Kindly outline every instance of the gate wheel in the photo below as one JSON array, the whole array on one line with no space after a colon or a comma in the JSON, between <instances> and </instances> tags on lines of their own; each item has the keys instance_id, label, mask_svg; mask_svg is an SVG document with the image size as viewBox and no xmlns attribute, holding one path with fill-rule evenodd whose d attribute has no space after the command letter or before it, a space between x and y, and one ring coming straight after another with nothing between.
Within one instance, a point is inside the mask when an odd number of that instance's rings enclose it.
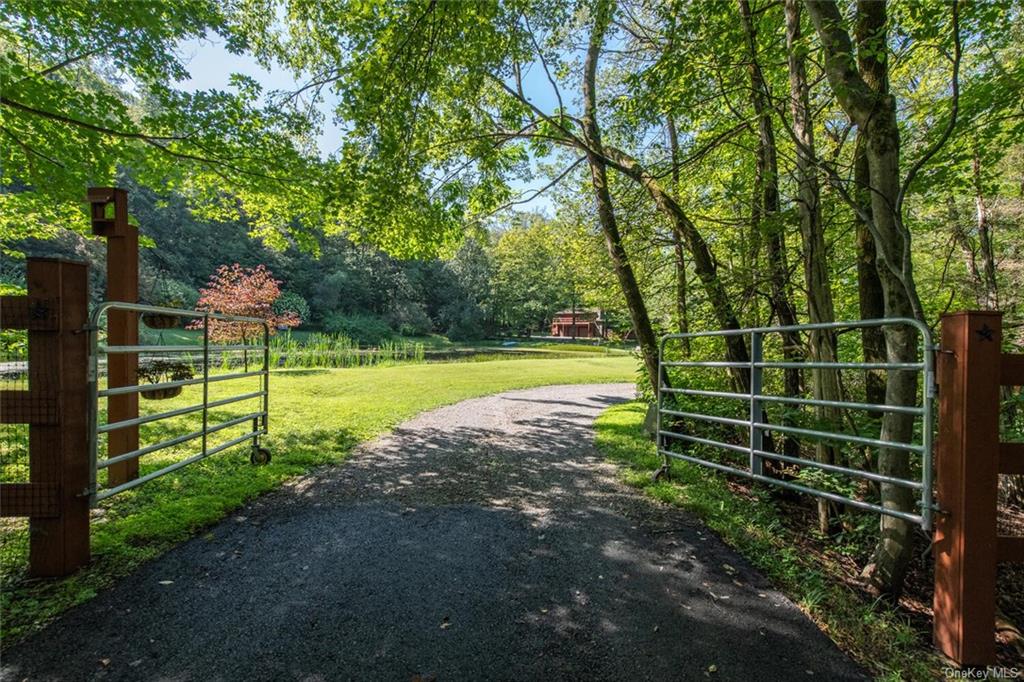
<instances>
[{"instance_id":1,"label":"gate wheel","mask_svg":"<svg viewBox=\"0 0 1024 682\"><path fill-rule=\"evenodd\" d=\"M269 464L271 460L271 454L268 449L261 447L254 447L251 451L250 458L251 464L259 466Z\"/></svg>"}]
</instances>

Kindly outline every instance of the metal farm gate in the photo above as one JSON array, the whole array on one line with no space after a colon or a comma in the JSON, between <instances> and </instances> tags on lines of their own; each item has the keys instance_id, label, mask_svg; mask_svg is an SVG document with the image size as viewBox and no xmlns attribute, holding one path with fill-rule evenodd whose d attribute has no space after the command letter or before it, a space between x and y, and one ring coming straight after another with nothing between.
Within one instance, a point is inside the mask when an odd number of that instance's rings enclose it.
<instances>
[{"instance_id":1,"label":"metal farm gate","mask_svg":"<svg viewBox=\"0 0 1024 682\"><path fill-rule=\"evenodd\" d=\"M89 383L90 403L90 502L93 507L100 501L245 442L252 442L250 459L255 465L270 462L270 452L260 446L260 437L268 433L269 389L269 326L265 319L119 302L104 302L91 314ZM176 325L182 319L201 320L202 345L108 345L99 341L107 336L100 320L114 318L119 313L130 313L132 318L141 315L143 319L174 319ZM200 441L194 454L141 476L109 475L107 486L100 488L97 483L97 473L156 452L194 441ZM201 428L157 442L139 446L138 427L197 413L201 414ZM138 396L176 396L184 386L201 385L202 401L162 412L138 415ZM133 375L146 366L137 361L139 353L158 354L156 362L183 369L188 377L141 384ZM211 321L226 325L236 324L259 329L257 343L211 344ZM259 378L259 390L235 393L215 400L210 399L210 385L247 379ZM256 407L245 414L211 424L211 410L244 401L258 401ZM250 425L247 432L211 447L209 440L212 434L244 424ZM243 371L232 371L231 362L223 359L229 353L243 353ZM114 357L131 365L127 373L114 371ZM217 374L211 372L211 359L217 359L228 371ZM107 457L100 457L100 441L105 434L108 440ZM253 354L257 368L249 370L248 353ZM101 368L108 367L106 387L101 380ZM196 363L200 369L200 377L192 376ZM106 423L98 423L102 413L108 414ZM108 402L108 410L100 409L103 398ZM124 413L131 415L126 418L112 417Z\"/></svg>"},{"instance_id":2,"label":"metal farm gate","mask_svg":"<svg viewBox=\"0 0 1024 682\"><path fill-rule=\"evenodd\" d=\"M905 520L929 534L935 565L934 602L934 639L936 647L960 665L983 666L995 663L995 615L996 569L999 562L1024 562L1024 537L999 535L997 528L998 477L1002 474L1024 475L1024 442L1000 442L1000 386L1024 386L1024 355L1002 352L1002 313L985 311L943 315L941 344L933 344L929 329L917 320L900 318L666 335L660 342L656 408L656 443L667 469L668 459L677 459L843 505ZM865 361L859 339L846 334L872 330L916 335L917 359L907 362ZM916 397L905 404L846 399L849 393L866 386L868 373L913 372L916 376ZM807 388L788 383L779 371L809 369L815 382L831 371L844 400L806 397ZM833 334L839 338L837 358L830 361L804 360L798 356L806 346L798 335ZM914 510L882 505L870 484L908 489L917 500ZM865 464L877 463L881 451L906 454L900 468L908 474L899 477L870 466L849 466L856 455ZM899 414L912 418L915 425L904 440L884 437L886 417ZM802 450L813 443L817 455L830 443L832 458L804 456ZM842 446L860 448L859 452L842 452ZM749 349L749 358L735 359Z\"/></svg>"},{"instance_id":3,"label":"metal farm gate","mask_svg":"<svg viewBox=\"0 0 1024 682\"><path fill-rule=\"evenodd\" d=\"M934 381L933 350L929 328L914 319L894 318L890 319L726 330L664 336L659 347L659 362L657 435L659 452L663 457L678 459L849 506L901 518L930 531L934 508L932 498L932 462ZM920 398L914 405L892 405L853 401L828 400L779 394L779 381L774 392L766 386L766 371L802 369L824 372L912 372L918 375ZM918 362L867 362L860 358L843 361L784 360L783 335L811 332L835 333L856 330L901 327L913 328L921 338ZM764 446L769 435L857 445L864 448L901 450L915 459L913 466L919 473L914 479L900 478L862 469L768 450ZM921 421L918 442L899 442L836 429L828 430L798 425L799 420L785 417L803 407L876 413L903 413ZM765 462L779 462L801 468L807 467L834 475L902 487L913 490L919 500L916 512L902 511L777 476L765 475ZM749 361L726 360L724 356L709 360L682 359L681 342L716 341L730 337L744 339L749 350ZM672 374L685 374L686 370L726 369L732 371L731 385L749 385L748 392L686 388L687 376L673 381ZM742 429L744 439L727 441L694 434L693 422ZM702 411L697 405L720 404L729 400L742 406L742 417L733 412L730 416ZM715 450L744 455L742 463L713 458L704 453ZM779 358L766 359L765 345L773 337L781 343L772 344ZM680 405L680 396L700 398ZM767 416L771 406L778 406L771 422ZM686 451L671 445L682 442L689 446Z\"/></svg>"}]
</instances>

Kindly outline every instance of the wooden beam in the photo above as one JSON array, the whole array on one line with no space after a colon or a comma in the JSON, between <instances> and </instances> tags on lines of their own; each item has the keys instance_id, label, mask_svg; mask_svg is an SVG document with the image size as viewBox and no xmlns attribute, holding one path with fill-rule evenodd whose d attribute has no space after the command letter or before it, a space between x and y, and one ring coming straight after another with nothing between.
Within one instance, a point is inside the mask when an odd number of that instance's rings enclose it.
<instances>
[{"instance_id":1,"label":"wooden beam","mask_svg":"<svg viewBox=\"0 0 1024 682\"><path fill-rule=\"evenodd\" d=\"M7 517L19 517L52 518L60 515L60 487L54 483L1 483L0 488L0 516Z\"/></svg>"},{"instance_id":2,"label":"wooden beam","mask_svg":"<svg viewBox=\"0 0 1024 682\"><path fill-rule=\"evenodd\" d=\"M1001 368L1001 313L986 311L944 315L941 319L941 351L936 358L939 389L939 437L936 443L936 489L938 506L946 512L936 519L934 554L934 641L939 650L962 666L984 666L996 663L993 625L995 618L996 553L996 500L998 484L999 381Z\"/></svg>"},{"instance_id":3,"label":"wooden beam","mask_svg":"<svg viewBox=\"0 0 1024 682\"><path fill-rule=\"evenodd\" d=\"M1001 442L999 445L999 473L1013 475L1024 475L1024 443L1014 442Z\"/></svg>"},{"instance_id":4,"label":"wooden beam","mask_svg":"<svg viewBox=\"0 0 1024 682\"><path fill-rule=\"evenodd\" d=\"M58 401L55 393L29 390L0 390L0 423L11 424L33 424L37 425L56 424L58 420Z\"/></svg>"},{"instance_id":5,"label":"wooden beam","mask_svg":"<svg viewBox=\"0 0 1024 682\"><path fill-rule=\"evenodd\" d=\"M997 541L997 561L1003 563L1024 563L1024 536L998 536Z\"/></svg>"},{"instance_id":6,"label":"wooden beam","mask_svg":"<svg viewBox=\"0 0 1024 682\"><path fill-rule=\"evenodd\" d=\"M30 331L28 335L29 384L33 391L46 392L57 400L58 420L55 424L31 424L29 430L29 475L31 484L50 485L57 491L58 514L51 516L31 514L29 528L29 574L34 577L66 576L89 562L89 502L85 492L89 484L88 431L87 413L88 405L87 375L88 359L88 334L81 333L88 320L88 268L86 264L60 260L31 258L27 264L27 284L30 295L59 299L59 325L55 331Z\"/></svg>"}]
</instances>

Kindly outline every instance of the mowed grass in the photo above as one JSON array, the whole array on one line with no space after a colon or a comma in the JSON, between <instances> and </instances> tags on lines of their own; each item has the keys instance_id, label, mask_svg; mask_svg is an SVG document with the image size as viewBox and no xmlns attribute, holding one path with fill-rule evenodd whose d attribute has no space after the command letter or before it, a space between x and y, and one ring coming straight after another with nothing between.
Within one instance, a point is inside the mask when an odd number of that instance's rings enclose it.
<instances>
[{"instance_id":1,"label":"mowed grass","mask_svg":"<svg viewBox=\"0 0 1024 682\"><path fill-rule=\"evenodd\" d=\"M904 618L883 606L866 601L844 583L843 571L822 553L807 551L792 529L786 526L765 486L749 487L749 494L738 494L728 484L729 478L702 466L672 460L670 481L652 482L652 473L662 464L653 442L642 432L646 406L637 402L610 407L596 420L596 444L607 458L623 466L623 480L662 502L686 508L760 569L781 590L795 602L843 649L875 674L879 680L930 680L942 678L942 661Z\"/></svg>"},{"instance_id":2,"label":"mowed grass","mask_svg":"<svg viewBox=\"0 0 1024 682\"><path fill-rule=\"evenodd\" d=\"M274 371L271 376L270 434L264 442L274 456L270 465L256 467L249 464L249 449L242 444L103 501L95 512L92 527L93 563L71 577L54 580L27 580L25 575L26 539L23 522L0 525L0 571L0 635L5 646L37 629L69 607L84 602L122 576L218 520L247 501L317 466L341 463L356 444L379 435L420 412L473 397L509 390L543 385L632 381L636 362L627 356L586 358L536 359L344 369L303 369ZM201 426L200 414L194 414L142 426L140 438L143 445L192 432ZM142 457L142 475L196 453L197 441ZM140 412L149 414L201 403L202 393L195 385L174 400L141 401ZM255 378L211 384L210 401L259 389ZM258 410L258 402L250 400L211 410L210 425ZM211 441L211 446L245 433L244 426L219 431Z\"/></svg>"}]
</instances>

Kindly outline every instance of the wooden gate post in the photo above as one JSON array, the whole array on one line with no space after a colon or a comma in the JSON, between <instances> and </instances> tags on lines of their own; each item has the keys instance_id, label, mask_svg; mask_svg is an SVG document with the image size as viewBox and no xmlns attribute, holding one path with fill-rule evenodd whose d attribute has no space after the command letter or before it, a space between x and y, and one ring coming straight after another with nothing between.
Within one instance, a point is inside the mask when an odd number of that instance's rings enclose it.
<instances>
[{"instance_id":1,"label":"wooden gate post","mask_svg":"<svg viewBox=\"0 0 1024 682\"><path fill-rule=\"evenodd\" d=\"M985 666L995 663L995 598L997 551L996 516L999 458L999 394L1001 363L1001 312L979 311L943 315L941 322L941 349L938 355L939 429L936 451L936 492L940 512L936 517L935 549L934 640L938 649L962 666Z\"/></svg>"},{"instance_id":2,"label":"wooden gate post","mask_svg":"<svg viewBox=\"0 0 1024 682\"><path fill-rule=\"evenodd\" d=\"M127 191L117 188L88 188L88 198L92 207L92 225L94 234L104 237L107 242L107 300L134 303L138 303L138 227L128 224ZM108 345L138 345L138 314L130 311L112 310L108 312ZM135 386L137 382L138 355L134 353L115 353L107 355L108 387ZM108 423L137 418L139 414L139 398L137 392L108 397ZM139 449L139 427L134 426L111 431L108 435L108 458ZM139 461L135 458L113 464L107 468L109 486L118 485L139 478Z\"/></svg>"},{"instance_id":3,"label":"wooden gate post","mask_svg":"<svg viewBox=\"0 0 1024 682\"><path fill-rule=\"evenodd\" d=\"M52 396L56 406L56 418L47 423L31 423L29 438L30 482L50 487L57 496L56 515L30 516L29 572L33 577L64 576L88 563L90 558L88 489L90 476L87 411L89 398L87 388L88 336L84 329L88 320L88 268L86 264L56 259L31 258L27 264L28 301L46 300L49 305L56 305L58 325L46 330L35 330L29 327L29 393L36 396Z\"/></svg>"}]
</instances>

